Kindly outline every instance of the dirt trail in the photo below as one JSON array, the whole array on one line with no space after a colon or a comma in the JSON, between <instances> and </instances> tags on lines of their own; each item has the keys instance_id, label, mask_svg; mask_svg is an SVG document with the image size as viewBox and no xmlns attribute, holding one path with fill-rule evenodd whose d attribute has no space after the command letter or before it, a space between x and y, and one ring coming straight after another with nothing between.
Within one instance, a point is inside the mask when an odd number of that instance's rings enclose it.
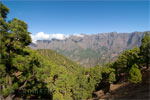
<instances>
[{"instance_id":1,"label":"dirt trail","mask_svg":"<svg viewBox=\"0 0 150 100\"><path fill-rule=\"evenodd\" d=\"M103 90L102 90L95 92L96 95L97 96L89 100L99 100L106 99L110 100L115 99L137 99L141 100L142 99L146 100L150 100L150 78L149 80L150 76L149 78L150 74L150 70L146 70L148 71L144 71L142 75L143 75L142 80L142 82L138 84L134 84L129 82L123 82L119 84L111 84L110 88L110 92L108 93L106 93L104 94Z\"/></svg>"}]
</instances>

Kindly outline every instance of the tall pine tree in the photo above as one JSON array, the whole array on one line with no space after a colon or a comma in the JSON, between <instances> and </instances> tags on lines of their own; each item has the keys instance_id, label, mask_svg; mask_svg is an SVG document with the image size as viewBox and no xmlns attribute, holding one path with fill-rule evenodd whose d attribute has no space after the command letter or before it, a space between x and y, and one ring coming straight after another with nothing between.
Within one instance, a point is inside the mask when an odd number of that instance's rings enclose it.
<instances>
[{"instance_id":1,"label":"tall pine tree","mask_svg":"<svg viewBox=\"0 0 150 100\"><path fill-rule=\"evenodd\" d=\"M150 33L148 32L146 32L146 33L142 40L141 41L142 43L140 47L141 60L143 64L146 64L146 67L149 68L150 64L150 34L149 36Z\"/></svg>"},{"instance_id":2,"label":"tall pine tree","mask_svg":"<svg viewBox=\"0 0 150 100\"><path fill-rule=\"evenodd\" d=\"M7 22L6 20L7 14L9 11L9 9L0 2L0 100L11 100L15 97L18 92L19 91L29 89L33 89L44 88L44 86L42 80L45 80L39 78L41 77L46 74L48 76L50 71L48 66L43 62L35 51L29 49L29 47L27 47L31 42L30 32L28 32L28 27L26 23L22 21L15 18ZM26 98L26 94L19 94ZM40 94L38 94L37 98L40 98ZM48 71L48 72L46 71L47 69ZM40 73L40 77L39 76Z\"/></svg>"}]
</instances>

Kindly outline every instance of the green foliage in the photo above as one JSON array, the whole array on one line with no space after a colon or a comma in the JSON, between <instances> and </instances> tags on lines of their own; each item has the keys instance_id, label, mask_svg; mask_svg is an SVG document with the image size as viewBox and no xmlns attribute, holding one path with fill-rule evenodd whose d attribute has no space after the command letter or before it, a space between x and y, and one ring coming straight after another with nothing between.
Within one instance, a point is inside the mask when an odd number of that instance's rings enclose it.
<instances>
[{"instance_id":1,"label":"green foliage","mask_svg":"<svg viewBox=\"0 0 150 100\"><path fill-rule=\"evenodd\" d=\"M112 83L116 81L116 76L114 72L111 72L109 75L109 80L108 78L110 84L111 83Z\"/></svg>"},{"instance_id":2,"label":"green foliage","mask_svg":"<svg viewBox=\"0 0 150 100\"><path fill-rule=\"evenodd\" d=\"M26 23L22 21L15 18L7 22L5 20L9 11L7 7L1 4L1 1L0 3L0 16L0 43L0 90L0 99L4 99L8 96L14 95L19 91L24 91L28 89L33 89L46 88L44 85L43 80L45 79L45 75L47 78L50 74L50 68L49 63L44 60L40 57L36 51L31 50L27 47L31 42L30 32L28 32L27 28L28 28ZM40 98L43 96L39 94L20 94L23 98L26 98L27 95L30 96L35 96Z\"/></svg>"},{"instance_id":3,"label":"green foliage","mask_svg":"<svg viewBox=\"0 0 150 100\"><path fill-rule=\"evenodd\" d=\"M44 56L42 57L48 59L50 63L60 66L66 68L66 70L70 71L70 72L74 70L78 70L81 66L80 66L76 63L67 58L56 52L52 50L40 49L42 50L37 50L41 56Z\"/></svg>"},{"instance_id":4,"label":"green foliage","mask_svg":"<svg viewBox=\"0 0 150 100\"><path fill-rule=\"evenodd\" d=\"M50 76L46 79L47 87L52 91L53 99L56 100L56 99L61 98L65 100L67 99L71 100L72 99L84 99L92 97L92 94L95 90L95 88L97 85L101 80L101 67L99 66L92 68L86 69L73 62L65 57L61 55L54 51L50 50L38 50L38 51L42 57L47 59L51 64L51 72Z\"/></svg>"},{"instance_id":5,"label":"green foliage","mask_svg":"<svg viewBox=\"0 0 150 100\"><path fill-rule=\"evenodd\" d=\"M134 49L124 51L118 58L116 62L114 63L115 65L114 66L117 71L118 73L118 70L120 74L121 73L128 72L133 64L138 63L139 63L139 57L140 49L137 47L133 48Z\"/></svg>"},{"instance_id":6,"label":"green foliage","mask_svg":"<svg viewBox=\"0 0 150 100\"><path fill-rule=\"evenodd\" d=\"M9 10L6 6L1 3L1 0L0 2L0 18L3 17L1 18L6 18L7 16L7 12L8 14Z\"/></svg>"},{"instance_id":7,"label":"green foliage","mask_svg":"<svg viewBox=\"0 0 150 100\"><path fill-rule=\"evenodd\" d=\"M90 91L86 93L91 94L92 94L98 86L102 79L102 75L101 71L102 67L99 65L95 66L97 67L92 67L84 69L86 70L85 73L87 80L86 86L88 87L87 90L88 91ZM92 97L92 95L88 95L91 97Z\"/></svg>"},{"instance_id":8,"label":"green foliage","mask_svg":"<svg viewBox=\"0 0 150 100\"><path fill-rule=\"evenodd\" d=\"M143 64L147 66L147 69L150 65L149 66L150 58L150 37L149 32L146 32L146 33L142 40L141 39L142 44L141 44L140 48L136 47L130 50L127 50L122 53L118 58L117 61L113 62L114 63L107 65L110 67L115 69L116 70L115 74L117 79L120 78L121 74L128 74L130 75L128 79L132 82L135 83L141 82L142 78L142 73L141 75L140 69L143 65ZM112 73L112 80L114 75ZM140 67L140 68L137 66L138 64Z\"/></svg>"},{"instance_id":9,"label":"green foliage","mask_svg":"<svg viewBox=\"0 0 150 100\"><path fill-rule=\"evenodd\" d=\"M142 75L140 70L136 64L134 64L130 70L129 73L130 77L129 75L129 81L133 83L138 83L142 81Z\"/></svg>"},{"instance_id":10,"label":"green foliage","mask_svg":"<svg viewBox=\"0 0 150 100\"><path fill-rule=\"evenodd\" d=\"M107 83L112 83L116 81L115 69L113 68L111 68L111 64L109 63L105 65L102 69L102 74L103 82L105 83L109 82Z\"/></svg>"},{"instance_id":11,"label":"green foliage","mask_svg":"<svg viewBox=\"0 0 150 100\"><path fill-rule=\"evenodd\" d=\"M101 77L102 71L101 72L102 68L100 65L98 65L95 67L90 69L90 73L88 74L90 74L90 78L92 81L91 82L95 81L95 85L97 85L101 82L102 78L102 75Z\"/></svg>"},{"instance_id":12,"label":"green foliage","mask_svg":"<svg viewBox=\"0 0 150 100\"><path fill-rule=\"evenodd\" d=\"M149 36L150 33L148 32L146 32L146 33L142 40L141 39L142 45L140 47L140 53L141 59L140 59L142 64L146 64L147 68L150 66L150 34Z\"/></svg>"},{"instance_id":13,"label":"green foliage","mask_svg":"<svg viewBox=\"0 0 150 100\"><path fill-rule=\"evenodd\" d=\"M136 47L131 50L127 50L122 53L114 63L109 63L104 65L104 67L99 66L88 68L84 68L79 65L56 52L51 50L31 50L28 46L31 42L30 32L28 32L28 27L26 23L16 18L13 19L7 22L5 20L9 11L9 9L0 3L0 61L0 99L4 99L11 95L16 95L18 91L36 90L43 89L49 89L48 93L44 94L45 93L35 94L19 94L19 97L22 97L22 99L27 99L27 97L40 99L44 99L44 98L48 99L59 100L59 99L64 100L79 100L91 98L93 93L100 84L101 83L110 84L116 81L116 76L118 76L122 73L126 73L130 75L128 80L134 83L142 82L142 75L136 63L139 65L145 63L149 67L150 53L150 37L148 32L142 40L142 44L140 48ZM81 49L80 53L82 54L81 57L97 57L99 56L90 49L88 49L83 54ZM101 49L106 49L105 47Z\"/></svg>"}]
</instances>

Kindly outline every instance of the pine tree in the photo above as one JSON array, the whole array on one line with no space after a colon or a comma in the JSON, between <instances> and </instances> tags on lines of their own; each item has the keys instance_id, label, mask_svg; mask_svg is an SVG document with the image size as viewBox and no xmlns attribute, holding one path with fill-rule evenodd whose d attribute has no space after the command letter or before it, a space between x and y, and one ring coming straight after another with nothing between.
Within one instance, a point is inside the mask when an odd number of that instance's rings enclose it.
<instances>
[{"instance_id":1,"label":"pine tree","mask_svg":"<svg viewBox=\"0 0 150 100\"><path fill-rule=\"evenodd\" d=\"M129 75L130 75L128 80L133 83L138 83L142 81L142 75L140 70L138 66L136 65L138 64L134 64L131 69L130 68Z\"/></svg>"},{"instance_id":2,"label":"pine tree","mask_svg":"<svg viewBox=\"0 0 150 100\"><path fill-rule=\"evenodd\" d=\"M110 89L110 84L116 81L115 70L114 68L111 68L111 64L109 62L108 64L104 64L106 65L102 68L102 80L100 84L100 87L102 90L103 88L105 93L109 91Z\"/></svg>"},{"instance_id":3,"label":"pine tree","mask_svg":"<svg viewBox=\"0 0 150 100\"><path fill-rule=\"evenodd\" d=\"M149 36L150 33L148 32L146 32L146 33L142 40L141 41L142 43L140 47L140 51L141 59L140 59L144 65L145 63L146 65L146 67L149 68L150 64L150 34Z\"/></svg>"},{"instance_id":4,"label":"pine tree","mask_svg":"<svg viewBox=\"0 0 150 100\"><path fill-rule=\"evenodd\" d=\"M117 73L119 70L119 74L122 73L127 73L125 72L129 73L128 72L131 68L133 64L138 63L139 63L139 57L140 49L137 47L133 48L134 49L124 51L118 58L116 62L114 63L115 65L116 70L117 68Z\"/></svg>"},{"instance_id":5,"label":"pine tree","mask_svg":"<svg viewBox=\"0 0 150 100\"><path fill-rule=\"evenodd\" d=\"M0 99L2 100L6 99L11 100L15 97L18 92L23 90L30 89L46 88L43 82L41 81L45 79L40 79L39 77L39 73L42 73L42 75L40 75L40 77L43 77L44 76L50 72L49 66L42 61L39 55L34 51L29 49L29 47L27 47L31 42L30 32L27 31L28 27L26 23L22 21L15 18L14 19L7 22L6 22L5 18L7 17L7 13L9 12L9 9L0 2ZM26 98L27 95L33 95L31 94L18 94ZM40 98L40 94L39 93L37 98ZM41 67L44 67L44 68L41 69ZM49 70L48 72L45 70Z\"/></svg>"},{"instance_id":6,"label":"pine tree","mask_svg":"<svg viewBox=\"0 0 150 100\"><path fill-rule=\"evenodd\" d=\"M111 83L112 83L116 81L116 76L114 72L111 72L109 75L109 80L108 78L110 84Z\"/></svg>"},{"instance_id":7,"label":"pine tree","mask_svg":"<svg viewBox=\"0 0 150 100\"><path fill-rule=\"evenodd\" d=\"M9 13L9 8L8 8L4 5L3 5L0 0L0 18L4 18L3 19L7 18L7 14Z\"/></svg>"}]
</instances>

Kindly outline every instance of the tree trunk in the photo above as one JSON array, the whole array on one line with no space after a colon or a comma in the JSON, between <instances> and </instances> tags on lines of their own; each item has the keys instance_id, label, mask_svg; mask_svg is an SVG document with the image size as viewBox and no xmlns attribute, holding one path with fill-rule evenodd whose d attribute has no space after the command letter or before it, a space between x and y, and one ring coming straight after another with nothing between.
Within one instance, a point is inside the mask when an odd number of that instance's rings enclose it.
<instances>
[{"instance_id":1,"label":"tree trunk","mask_svg":"<svg viewBox=\"0 0 150 100\"><path fill-rule=\"evenodd\" d=\"M149 67L149 60L150 62L148 55L146 61L147 59L146 64L147 70Z\"/></svg>"},{"instance_id":2,"label":"tree trunk","mask_svg":"<svg viewBox=\"0 0 150 100\"><path fill-rule=\"evenodd\" d=\"M146 63L146 66L148 70L149 68L149 63Z\"/></svg>"}]
</instances>

